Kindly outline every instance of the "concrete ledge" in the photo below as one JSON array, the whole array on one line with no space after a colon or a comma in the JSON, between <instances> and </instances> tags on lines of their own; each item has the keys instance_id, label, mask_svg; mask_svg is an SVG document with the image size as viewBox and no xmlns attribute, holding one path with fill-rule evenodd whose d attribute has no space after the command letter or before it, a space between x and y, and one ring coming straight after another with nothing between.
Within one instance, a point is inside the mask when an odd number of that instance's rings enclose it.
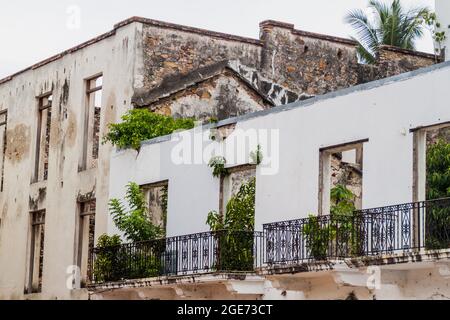
<instances>
[{"instance_id":1,"label":"concrete ledge","mask_svg":"<svg viewBox=\"0 0 450 320\"><path fill-rule=\"evenodd\" d=\"M388 254L377 256L346 259L344 261L349 267L356 268L371 266L395 265L400 264L412 263L427 262L434 262L446 259L450 260L450 249L446 249L442 250L422 250L414 252L407 252L396 254Z\"/></svg>"},{"instance_id":2,"label":"concrete ledge","mask_svg":"<svg viewBox=\"0 0 450 320\"><path fill-rule=\"evenodd\" d=\"M127 280L112 282L101 284L92 284L88 286L88 290L92 294L97 292L127 288L159 287L166 286L173 286L191 284L199 284L222 283L229 281L237 281L250 280L254 281L263 279L263 277L253 273L209 273L207 274L195 274L182 276L164 277L141 279Z\"/></svg>"}]
</instances>

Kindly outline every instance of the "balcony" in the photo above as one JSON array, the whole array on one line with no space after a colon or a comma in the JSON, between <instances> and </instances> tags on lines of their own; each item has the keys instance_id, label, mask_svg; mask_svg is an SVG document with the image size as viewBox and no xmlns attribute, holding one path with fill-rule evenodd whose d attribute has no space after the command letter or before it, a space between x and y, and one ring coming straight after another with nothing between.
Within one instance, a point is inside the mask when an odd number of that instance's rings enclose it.
<instances>
[{"instance_id":1,"label":"balcony","mask_svg":"<svg viewBox=\"0 0 450 320\"><path fill-rule=\"evenodd\" d=\"M92 285L138 279L165 278L211 274L261 274L285 268L293 268L310 263L320 263L351 258L390 256L425 251L436 251L450 248L450 198L405 204L358 211L348 216L322 216L268 224L264 226L264 232L230 231L209 232L123 245L115 247L95 248L92 253L89 274Z\"/></svg>"},{"instance_id":2,"label":"balcony","mask_svg":"<svg viewBox=\"0 0 450 320\"><path fill-rule=\"evenodd\" d=\"M92 283L97 284L127 280L162 277L169 277L216 273L252 273L263 265L263 232L231 231L218 231L194 234L163 239L122 245L113 247L93 249L91 268L89 275Z\"/></svg>"},{"instance_id":3,"label":"balcony","mask_svg":"<svg viewBox=\"0 0 450 320\"><path fill-rule=\"evenodd\" d=\"M311 262L319 262L359 257L370 257L386 255L392 256L409 252L446 249L450 247L450 198L436 200L403 204L357 211L350 216L322 216L268 224L264 226L264 232L266 247L266 257L265 262L268 268L299 265Z\"/></svg>"}]
</instances>

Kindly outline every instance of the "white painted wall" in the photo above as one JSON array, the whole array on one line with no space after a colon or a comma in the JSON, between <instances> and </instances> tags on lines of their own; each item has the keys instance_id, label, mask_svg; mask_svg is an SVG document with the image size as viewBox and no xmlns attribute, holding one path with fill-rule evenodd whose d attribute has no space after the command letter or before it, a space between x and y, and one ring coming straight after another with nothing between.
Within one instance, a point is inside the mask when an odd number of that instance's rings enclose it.
<instances>
[{"instance_id":1,"label":"white painted wall","mask_svg":"<svg viewBox=\"0 0 450 320\"><path fill-rule=\"evenodd\" d=\"M397 81L387 80L385 85L369 84L371 88L362 90L359 86L349 94L338 94L338 97L303 103L300 107L285 108L285 111L268 113L238 121L235 129L279 129L279 173L272 175L263 174L264 165L260 166L257 173L256 218L256 228L261 230L264 223L306 217L311 213L318 213L319 155L320 148L369 138L364 147L363 207L368 208L413 201L413 135L409 130L413 128L450 121L450 90L450 63L438 69L429 71L410 78L403 77ZM111 197L123 196L125 183L132 180L142 184L169 179L168 236L179 235L204 231L208 229L205 223L209 210L217 210L219 205L219 179L213 178L206 161L203 165L175 165L169 156L176 142L172 140L143 146L140 155L131 150L118 152L112 157ZM260 141L264 154L269 151L268 145ZM229 138L222 144L227 145L233 141Z\"/></svg>"}]
</instances>

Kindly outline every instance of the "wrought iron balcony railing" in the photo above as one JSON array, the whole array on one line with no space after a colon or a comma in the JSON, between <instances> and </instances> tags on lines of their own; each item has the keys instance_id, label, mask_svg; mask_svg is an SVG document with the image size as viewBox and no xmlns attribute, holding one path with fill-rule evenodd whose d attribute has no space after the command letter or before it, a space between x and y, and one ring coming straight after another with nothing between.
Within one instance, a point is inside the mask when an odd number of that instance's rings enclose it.
<instances>
[{"instance_id":1,"label":"wrought iron balcony railing","mask_svg":"<svg viewBox=\"0 0 450 320\"><path fill-rule=\"evenodd\" d=\"M95 248L92 253L89 275L91 283L100 283L165 276L171 276L221 272L252 272L263 265L263 232L233 231L216 231L189 235L122 245L114 247Z\"/></svg>"},{"instance_id":2,"label":"wrought iron balcony railing","mask_svg":"<svg viewBox=\"0 0 450 320\"><path fill-rule=\"evenodd\" d=\"M303 263L313 260L320 260L337 259L399 253L416 249L442 249L450 247L450 198L405 204L358 211L348 216L338 215L330 215L268 224L264 226L264 233L266 245L265 260L269 267L275 265L289 265Z\"/></svg>"},{"instance_id":3,"label":"wrought iron balcony railing","mask_svg":"<svg viewBox=\"0 0 450 320\"><path fill-rule=\"evenodd\" d=\"M345 258L392 254L421 249L439 249L450 248L450 198L384 207L359 211L347 216L339 215L330 215L268 224L264 226L264 232L230 231L209 232L103 248L93 249L89 265L89 276L91 283L99 283L167 276L175 276L222 272L255 272L262 268L297 265L313 261L335 260Z\"/></svg>"}]
</instances>

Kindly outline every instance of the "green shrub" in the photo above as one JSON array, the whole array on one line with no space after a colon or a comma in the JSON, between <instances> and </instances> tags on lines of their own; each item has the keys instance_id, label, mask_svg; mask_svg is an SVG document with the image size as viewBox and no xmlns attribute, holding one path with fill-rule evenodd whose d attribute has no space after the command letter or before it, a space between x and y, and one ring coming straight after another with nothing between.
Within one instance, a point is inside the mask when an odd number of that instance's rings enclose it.
<instances>
[{"instance_id":1,"label":"green shrub","mask_svg":"<svg viewBox=\"0 0 450 320\"><path fill-rule=\"evenodd\" d=\"M450 196L450 144L441 139L434 144L429 146L427 152L427 185L426 192L427 200L431 200L448 197ZM426 247L429 249L437 249L448 248L450 245L450 208L430 202L427 206L425 228L426 226Z\"/></svg>"},{"instance_id":2,"label":"green shrub","mask_svg":"<svg viewBox=\"0 0 450 320\"><path fill-rule=\"evenodd\" d=\"M302 231L306 239L306 245L310 253L310 256L318 260L325 260L329 257L336 257L357 256L363 254L363 241L364 237L362 225L363 221L356 212L355 203L355 196L349 189L342 185L337 185L331 191L331 201L330 216L318 217L314 215L310 215L307 222L303 227Z\"/></svg>"},{"instance_id":3,"label":"green shrub","mask_svg":"<svg viewBox=\"0 0 450 320\"><path fill-rule=\"evenodd\" d=\"M219 244L219 249L216 268L222 271L248 271L253 269L254 257L253 253L254 241L255 202L256 182L256 177L250 181L242 185L238 193L230 199L227 205L225 217L214 211L208 214L207 224L210 226L211 231L215 232L216 240Z\"/></svg>"},{"instance_id":4,"label":"green shrub","mask_svg":"<svg viewBox=\"0 0 450 320\"><path fill-rule=\"evenodd\" d=\"M140 150L141 142L143 141L173 133L174 131L192 129L195 125L194 119L174 119L171 117L158 114L152 112L147 109L132 109L122 117L122 122L117 124L110 124L108 133L103 139L103 143L111 142L115 146L119 148L132 148L136 150Z\"/></svg>"},{"instance_id":5,"label":"green shrub","mask_svg":"<svg viewBox=\"0 0 450 320\"><path fill-rule=\"evenodd\" d=\"M114 281L119 280L125 266L126 257L121 253L121 247L122 241L118 235L111 236L105 235L100 236L98 242L96 250L96 256L94 266L94 277L95 281L99 283L103 282Z\"/></svg>"},{"instance_id":6,"label":"green shrub","mask_svg":"<svg viewBox=\"0 0 450 320\"><path fill-rule=\"evenodd\" d=\"M130 182L127 186L126 196L125 197L128 203L129 211L126 211L122 203L117 199L112 199L109 204L110 212L113 218L114 222L118 229L124 233L127 239L131 242L138 242L152 240L164 237L165 233L161 226L155 226L149 219L148 207L145 200L145 196L138 184Z\"/></svg>"}]
</instances>

